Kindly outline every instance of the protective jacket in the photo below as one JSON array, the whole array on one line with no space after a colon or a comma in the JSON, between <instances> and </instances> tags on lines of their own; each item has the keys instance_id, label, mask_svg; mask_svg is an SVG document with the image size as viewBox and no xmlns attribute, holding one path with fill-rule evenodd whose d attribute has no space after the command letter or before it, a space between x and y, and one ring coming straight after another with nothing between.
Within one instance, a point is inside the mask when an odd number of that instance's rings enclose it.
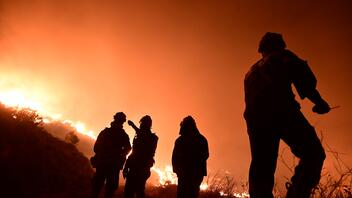
<instances>
[{"instance_id":1,"label":"protective jacket","mask_svg":"<svg viewBox=\"0 0 352 198\"><path fill-rule=\"evenodd\" d=\"M199 133L195 134L186 134L182 135L176 140L172 156L173 171L179 176L189 175L190 176L207 176L207 168L206 161L209 156L208 144L206 138Z\"/></svg>"},{"instance_id":2,"label":"protective jacket","mask_svg":"<svg viewBox=\"0 0 352 198\"><path fill-rule=\"evenodd\" d=\"M245 99L246 107L244 115L247 121L254 122L272 123L284 115L293 110L300 110L300 105L296 100L291 85L294 85L301 99L303 99L312 93L316 88L317 81L313 73L307 63L298 57L292 52L288 50L283 50L283 51L271 54L263 58L253 65L245 77Z\"/></svg>"},{"instance_id":3,"label":"protective jacket","mask_svg":"<svg viewBox=\"0 0 352 198\"><path fill-rule=\"evenodd\" d=\"M109 166L107 167L116 166L120 170L122 169L126 159L126 155L130 152L131 148L128 136L124 129L116 128L105 128L98 136L96 142L94 146L94 152L97 154L92 158L96 158L93 161L95 161L95 166L99 167L104 166ZM94 162L92 164L94 167Z\"/></svg>"}]
</instances>

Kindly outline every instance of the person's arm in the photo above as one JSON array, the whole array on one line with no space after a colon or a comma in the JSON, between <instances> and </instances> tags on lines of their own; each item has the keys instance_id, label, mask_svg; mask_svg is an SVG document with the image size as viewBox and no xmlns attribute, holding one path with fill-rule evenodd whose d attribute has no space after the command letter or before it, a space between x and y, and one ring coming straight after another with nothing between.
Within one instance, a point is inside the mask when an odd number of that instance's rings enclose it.
<instances>
[{"instance_id":1,"label":"person's arm","mask_svg":"<svg viewBox=\"0 0 352 198\"><path fill-rule=\"evenodd\" d=\"M128 135L126 133L125 135L125 139L123 147L123 152L124 156L127 156L131 150L132 149L131 146Z\"/></svg>"},{"instance_id":2,"label":"person's arm","mask_svg":"<svg viewBox=\"0 0 352 198\"><path fill-rule=\"evenodd\" d=\"M205 137L204 137L202 146L203 146L202 150L203 152L203 156L202 154L203 160L207 160L209 157L209 150L208 143Z\"/></svg>"},{"instance_id":3,"label":"person's arm","mask_svg":"<svg viewBox=\"0 0 352 198\"><path fill-rule=\"evenodd\" d=\"M315 104L312 109L314 113L322 114L327 113L330 111L330 107L326 101L322 98L318 90L316 89L317 83L316 77L307 63L307 62L301 59L291 52L290 51L288 55L289 57L289 65L290 65L292 81L301 99L308 98L311 102Z\"/></svg>"},{"instance_id":4,"label":"person's arm","mask_svg":"<svg viewBox=\"0 0 352 198\"><path fill-rule=\"evenodd\" d=\"M131 147L131 146L128 135L126 133L125 135L125 139L123 148L123 152L125 159L129 153L130 153L132 148ZM124 179L126 179L127 176L129 171L130 162L129 157L125 162L124 167L122 173Z\"/></svg>"},{"instance_id":5,"label":"person's arm","mask_svg":"<svg viewBox=\"0 0 352 198\"><path fill-rule=\"evenodd\" d=\"M179 144L177 140L176 140L173 151L172 156L172 162L173 172L177 173L175 174L180 174L180 172L181 168L179 164L181 159L180 160L179 148Z\"/></svg>"},{"instance_id":6,"label":"person's arm","mask_svg":"<svg viewBox=\"0 0 352 198\"><path fill-rule=\"evenodd\" d=\"M156 156L155 155L156 150L158 141L158 137L156 135L155 138L152 144L153 144L151 148L152 153L152 157Z\"/></svg>"},{"instance_id":7,"label":"person's arm","mask_svg":"<svg viewBox=\"0 0 352 198\"><path fill-rule=\"evenodd\" d=\"M134 121L128 120L128 124L134 129L136 133L139 133L140 129L132 122Z\"/></svg>"},{"instance_id":8,"label":"person's arm","mask_svg":"<svg viewBox=\"0 0 352 198\"><path fill-rule=\"evenodd\" d=\"M148 155L145 156L148 156L148 166L151 167L153 166L155 162L154 158L157 146L158 141L158 137L157 136L153 134L153 141L151 142L151 146L149 152L150 153L144 153Z\"/></svg>"},{"instance_id":9,"label":"person's arm","mask_svg":"<svg viewBox=\"0 0 352 198\"><path fill-rule=\"evenodd\" d=\"M101 153L103 150L103 140L101 139L105 139L102 137L104 137L105 129L104 130L100 132L94 145L93 150L96 153Z\"/></svg>"}]
</instances>

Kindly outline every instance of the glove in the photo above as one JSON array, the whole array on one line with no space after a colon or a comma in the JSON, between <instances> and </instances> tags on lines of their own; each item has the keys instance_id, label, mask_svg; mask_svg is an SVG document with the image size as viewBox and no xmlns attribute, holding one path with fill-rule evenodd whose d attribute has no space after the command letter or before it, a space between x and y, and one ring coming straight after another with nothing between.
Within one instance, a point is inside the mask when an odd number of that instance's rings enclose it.
<instances>
[{"instance_id":1,"label":"glove","mask_svg":"<svg viewBox=\"0 0 352 198\"><path fill-rule=\"evenodd\" d=\"M128 125L133 126L135 124L130 120L128 120Z\"/></svg>"},{"instance_id":2,"label":"glove","mask_svg":"<svg viewBox=\"0 0 352 198\"><path fill-rule=\"evenodd\" d=\"M323 114L328 113L331 109L327 102L323 100L324 101L322 101L314 106L313 105L312 111L318 114Z\"/></svg>"}]
</instances>

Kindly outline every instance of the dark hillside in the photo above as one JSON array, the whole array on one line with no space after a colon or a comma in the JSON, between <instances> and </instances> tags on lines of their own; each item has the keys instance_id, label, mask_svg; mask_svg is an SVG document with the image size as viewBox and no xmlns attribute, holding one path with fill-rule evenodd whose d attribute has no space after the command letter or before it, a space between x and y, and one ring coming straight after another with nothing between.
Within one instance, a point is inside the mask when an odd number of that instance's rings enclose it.
<instances>
[{"instance_id":1,"label":"dark hillside","mask_svg":"<svg viewBox=\"0 0 352 198\"><path fill-rule=\"evenodd\" d=\"M35 113L28 110L18 110L5 107L0 104L0 197L69 197L87 197L90 189L90 179L93 173L88 160L83 154L79 152L75 146L60 140L54 137L41 127L41 120Z\"/></svg>"},{"instance_id":2,"label":"dark hillside","mask_svg":"<svg viewBox=\"0 0 352 198\"><path fill-rule=\"evenodd\" d=\"M75 128L74 128L68 124L58 121L54 121L49 123L44 123L43 126L44 129L55 137L59 138L61 140L65 140L66 135L71 132L75 132L73 133L78 137L79 141L76 145L77 149L84 154L88 158L94 155L93 148L95 142L96 141L91 138L85 135L76 132Z\"/></svg>"}]
</instances>

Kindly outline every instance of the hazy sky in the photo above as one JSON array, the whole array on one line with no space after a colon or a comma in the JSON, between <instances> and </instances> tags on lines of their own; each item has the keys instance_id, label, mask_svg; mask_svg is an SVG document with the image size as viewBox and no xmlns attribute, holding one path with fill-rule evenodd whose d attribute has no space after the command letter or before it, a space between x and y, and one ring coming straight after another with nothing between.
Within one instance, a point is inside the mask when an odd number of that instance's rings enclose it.
<instances>
[{"instance_id":1,"label":"hazy sky","mask_svg":"<svg viewBox=\"0 0 352 198\"><path fill-rule=\"evenodd\" d=\"M345 153L344 157L348 164L352 165L351 123L352 105L351 84L352 4L350 0L283 1L279 0L259 1L139 1L69 0L0 0L0 93L15 90L22 91L41 104L50 112L62 114L63 118L82 121L91 129L98 132L109 124L115 111L124 111L130 119L136 122L146 113L153 117L153 129L159 137L156 159L158 165L171 164L171 154L174 142L178 135L180 120L190 114L196 119L199 129L209 140L210 156L208 162L210 171L227 170L241 180L246 180L250 159L249 146L243 114L244 107L243 82L245 72L261 57L257 52L258 41L265 32L270 31L282 33L289 48L308 61L318 80L318 88L325 99L333 106L342 106L325 116L319 116L310 112L311 104L307 101L303 101L303 110L318 132L323 131L325 141L336 150ZM126 128L132 138L134 133L126 124Z\"/></svg>"}]
</instances>

